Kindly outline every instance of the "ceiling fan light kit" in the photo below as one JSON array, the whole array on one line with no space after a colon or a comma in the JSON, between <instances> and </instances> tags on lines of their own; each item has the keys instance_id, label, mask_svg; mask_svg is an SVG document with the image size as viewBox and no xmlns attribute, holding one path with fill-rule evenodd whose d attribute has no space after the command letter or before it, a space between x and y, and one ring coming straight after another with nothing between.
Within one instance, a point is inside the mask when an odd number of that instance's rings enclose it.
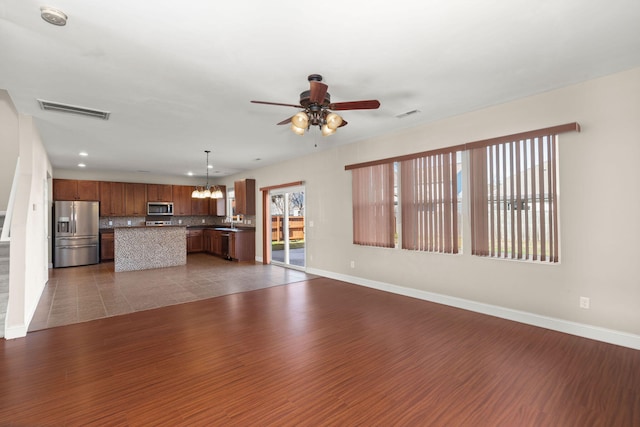
<instances>
[{"instance_id":1,"label":"ceiling fan light kit","mask_svg":"<svg viewBox=\"0 0 640 427\"><path fill-rule=\"evenodd\" d=\"M310 84L310 90L305 91L300 94L300 101L299 105L259 101L250 101L253 103L301 108L303 110L277 124L280 125L291 123L290 129L298 135L302 135L313 126L318 126L323 136L328 136L334 134L338 128L348 124L341 116L329 110L352 110L375 109L379 108L380 102L376 100L353 101L336 103L331 103L331 98L329 93L327 92L328 86L322 82L322 76L318 74L313 74L308 76L308 80Z\"/></svg>"}]
</instances>

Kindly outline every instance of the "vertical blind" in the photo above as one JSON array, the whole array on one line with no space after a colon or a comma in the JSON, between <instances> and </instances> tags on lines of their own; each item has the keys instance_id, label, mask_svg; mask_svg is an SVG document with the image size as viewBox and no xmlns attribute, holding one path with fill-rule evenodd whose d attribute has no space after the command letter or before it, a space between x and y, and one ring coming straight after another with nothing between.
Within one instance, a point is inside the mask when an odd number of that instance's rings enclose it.
<instances>
[{"instance_id":1,"label":"vertical blind","mask_svg":"<svg viewBox=\"0 0 640 427\"><path fill-rule=\"evenodd\" d=\"M559 258L558 241L557 165L556 134L540 134L525 138L470 149L472 255L557 262Z\"/></svg>"},{"instance_id":2,"label":"vertical blind","mask_svg":"<svg viewBox=\"0 0 640 427\"><path fill-rule=\"evenodd\" d=\"M377 165L353 169L352 175L353 221L353 243L368 246L394 247L395 220L394 211L394 174L393 163L386 163Z\"/></svg>"},{"instance_id":3,"label":"vertical blind","mask_svg":"<svg viewBox=\"0 0 640 427\"><path fill-rule=\"evenodd\" d=\"M469 152L469 194L466 198L470 207L472 255L552 262L559 262L557 151L557 135L567 132L580 131L580 125L574 122L556 126L457 145L451 147L344 166L353 172L354 243L393 247L394 234L393 187L393 162L401 162L402 247L407 249L459 253L458 242L457 173L456 152Z\"/></svg>"},{"instance_id":4,"label":"vertical blind","mask_svg":"<svg viewBox=\"0 0 640 427\"><path fill-rule=\"evenodd\" d=\"M457 151L451 151L401 161L401 195L402 217L402 249L449 253L458 253L457 162Z\"/></svg>"}]
</instances>

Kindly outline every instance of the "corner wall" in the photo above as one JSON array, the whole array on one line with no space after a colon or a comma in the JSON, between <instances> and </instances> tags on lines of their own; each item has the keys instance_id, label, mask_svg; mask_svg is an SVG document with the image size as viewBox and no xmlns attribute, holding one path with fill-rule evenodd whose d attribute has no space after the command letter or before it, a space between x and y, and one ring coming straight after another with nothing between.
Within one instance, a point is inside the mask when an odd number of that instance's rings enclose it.
<instances>
[{"instance_id":1,"label":"corner wall","mask_svg":"<svg viewBox=\"0 0 640 427\"><path fill-rule=\"evenodd\" d=\"M307 257L308 271L384 288L415 296L440 296L449 301L464 301L468 306L488 307L570 325L585 326L593 330L619 332L640 344L639 278L640 274L640 222L637 218L640 207L640 193L636 188L640 180L640 119L640 68L425 125L396 134L383 136L321 152L229 178L226 183L242 177L255 178L259 188L303 179L306 187ZM351 174L343 169L345 165L412 153L576 121L581 124L582 132L561 135L559 144L561 261L557 266L475 257L469 254L468 237L462 255L432 254L412 251L352 245ZM257 260L262 258L261 203L257 203ZM591 309L579 308L579 296L591 298ZM469 223L466 215L464 225L468 233ZM350 268L350 261L355 261L355 268Z\"/></svg>"},{"instance_id":2,"label":"corner wall","mask_svg":"<svg viewBox=\"0 0 640 427\"><path fill-rule=\"evenodd\" d=\"M0 146L1 150L0 161L0 212L6 212L17 159L19 150L18 135L18 127L17 112L6 90L0 90L0 118L2 119L0 129Z\"/></svg>"},{"instance_id":3,"label":"corner wall","mask_svg":"<svg viewBox=\"0 0 640 427\"><path fill-rule=\"evenodd\" d=\"M16 117L1 117L17 121L20 162L20 167L11 228L9 299L5 324L5 339L24 337L48 278L49 242L48 238L50 203L50 188L51 166L32 117L20 114Z\"/></svg>"}]
</instances>

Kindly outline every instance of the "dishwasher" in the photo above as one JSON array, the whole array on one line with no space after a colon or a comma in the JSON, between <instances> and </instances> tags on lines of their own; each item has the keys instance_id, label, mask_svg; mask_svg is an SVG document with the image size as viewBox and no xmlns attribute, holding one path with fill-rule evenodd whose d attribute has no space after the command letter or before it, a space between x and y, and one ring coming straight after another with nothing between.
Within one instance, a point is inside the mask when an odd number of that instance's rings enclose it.
<instances>
[{"instance_id":1,"label":"dishwasher","mask_svg":"<svg viewBox=\"0 0 640 427\"><path fill-rule=\"evenodd\" d=\"M230 233L222 233L221 236L221 243L222 255L225 259L229 260L233 259L231 258L230 249L230 237L231 239Z\"/></svg>"}]
</instances>

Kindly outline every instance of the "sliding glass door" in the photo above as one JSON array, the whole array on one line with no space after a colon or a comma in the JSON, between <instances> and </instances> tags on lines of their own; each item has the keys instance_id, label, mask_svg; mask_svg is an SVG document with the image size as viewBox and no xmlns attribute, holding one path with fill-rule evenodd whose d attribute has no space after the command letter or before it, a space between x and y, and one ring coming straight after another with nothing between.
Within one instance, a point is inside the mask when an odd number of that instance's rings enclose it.
<instances>
[{"instance_id":1,"label":"sliding glass door","mask_svg":"<svg viewBox=\"0 0 640 427\"><path fill-rule=\"evenodd\" d=\"M279 188L270 191L271 254L271 263L303 269L305 266L305 212L304 185L295 187Z\"/></svg>"}]
</instances>

